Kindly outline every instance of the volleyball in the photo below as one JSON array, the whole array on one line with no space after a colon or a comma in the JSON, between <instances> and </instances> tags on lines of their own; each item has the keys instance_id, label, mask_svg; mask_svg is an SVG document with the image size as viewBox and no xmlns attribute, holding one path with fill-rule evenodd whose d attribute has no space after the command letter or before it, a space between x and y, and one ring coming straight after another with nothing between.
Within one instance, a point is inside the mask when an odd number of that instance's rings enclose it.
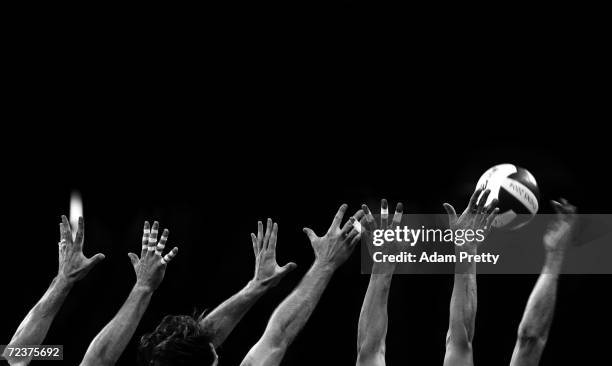
<instances>
[{"instance_id":1,"label":"volleyball","mask_svg":"<svg viewBox=\"0 0 612 366\"><path fill-rule=\"evenodd\" d=\"M539 206L539 189L536 181L533 175L527 170L513 164L500 164L489 169L482 175L477 184L477 188L485 187L491 191L486 202L487 206L494 199L498 198L498 204L499 212L492 225L497 228L502 228L508 230L515 230L527 224L534 217L538 210Z\"/></svg>"}]
</instances>

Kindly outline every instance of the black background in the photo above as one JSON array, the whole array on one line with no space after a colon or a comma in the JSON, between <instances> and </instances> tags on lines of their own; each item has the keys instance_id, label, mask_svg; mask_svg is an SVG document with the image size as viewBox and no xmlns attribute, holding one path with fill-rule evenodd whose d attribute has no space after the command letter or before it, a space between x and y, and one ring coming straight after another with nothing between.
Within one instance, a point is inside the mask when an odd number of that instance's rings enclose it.
<instances>
[{"instance_id":1,"label":"black background","mask_svg":"<svg viewBox=\"0 0 612 366\"><path fill-rule=\"evenodd\" d=\"M55 274L59 216L68 213L70 190L77 189L83 193L87 255L102 252L108 257L72 290L44 343L65 345L65 364L78 364L90 341L117 312L135 280L126 252L139 250L142 221L158 220L171 231L169 242L181 247L119 364L134 364L136 340L169 313L188 313L214 307L244 286L252 276L254 263L249 234L269 216L279 223L278 262L296 261L298 268L255 305L219 350L221 365L237 365L261 334L272 311L297 284L314 258L302 226L324 234L341 202L353 213L362 202L376 208L380 198L404 202L407 213L442 212L442 201L463 208L479 175L492 165L509 162L528 168L538 180L543 202L563 195L586 213L609 213L609 141L600 121L606 121L601 88L607 77L598 66L605 64L597 36L597 21L574 9L542 9L518 23L499 16L456 18L452 9L387 9L353 1L334 5L261 9L255 13L248 6L186 14L191 10L133 9L128 11L84 10L81 16L48 19L49 26L35 32L23 24L12 31L27 38L14 40L10 117L15 130L6 132L4 145L8 244L4 248L1 336L6 344L21 320L45 290ZM387 364L440 365L443 359L452 276L399 276L394 277L389 304ZM610 276L562 276L556 313L542 365L595 364L605 360L612 301L607 298ZM353 256L335 275L313 315L285 357L285 365L347 365L355 363L357 320L369 277L360 273L358 254ZM537 276L478 276L478 311L474 347L476 365L508 365L520 318Z\"/></svg>"}]
</instances>

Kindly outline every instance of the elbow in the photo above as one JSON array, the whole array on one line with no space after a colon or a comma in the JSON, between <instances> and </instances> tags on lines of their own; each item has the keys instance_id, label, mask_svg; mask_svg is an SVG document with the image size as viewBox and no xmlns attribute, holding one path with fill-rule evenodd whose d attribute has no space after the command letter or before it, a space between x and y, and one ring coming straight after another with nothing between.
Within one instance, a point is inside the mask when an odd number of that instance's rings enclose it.
<instances>
[{"instance_id":1,"label":"elbow","mask_svg":"<svg viewBox=\"0 0 612 366\"><path fill-rule=\"evenodd\" d=\"M384 344L379 344L376 342L364 342L362 343L358 343L357 348L358 360L362 361L362 364L364 360L381 359L385 359L386 348Z\"/></svg>"},{"instance_id":2,"label":"elbow","mask_svg":"<svg viewBox=\"0 0 612 366\"><path fill-rule=\"evenodd\" d=\"M277 351L281 351L287 349L292 341L289 336L279 331L280 332L275 332L268 337L267 338L267 342L268 347Z\"/></svg>"},{"instance_id":3,"label":"elbow","mask_svg":"<svg viewBox=\"0 0 612 366\"><path fill-rule=\"evenodd\" d=\"M466 351L472 351L472 339L468 335L467 329L463 328L459 331L450 329L447 333L446 340L446 348L452 347L453 348Z\"/></svg>"},{"instance_id":4,"label":"elbow","mask_svg":"<svg viewBox=\"0 0 612 366\"><path fill-rule=\"evenodd\" d=\"M547 335L530 327L523 327L525 326L519 328L517 339L518 344L523 348L531 348L542 347L546 344L547 340Z\"/></svg>"}]
</instances>

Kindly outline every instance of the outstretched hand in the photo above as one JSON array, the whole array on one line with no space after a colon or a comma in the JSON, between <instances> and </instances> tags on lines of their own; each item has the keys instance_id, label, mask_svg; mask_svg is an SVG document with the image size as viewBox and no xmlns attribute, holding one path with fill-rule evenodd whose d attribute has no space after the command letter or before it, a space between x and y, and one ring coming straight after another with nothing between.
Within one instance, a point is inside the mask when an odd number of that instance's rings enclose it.
<instances>
[{"instance_id":1,"label":"outstretched hand","mask_svg":"<svg viewBox=\"0 0 612 366\"><path fill-rule=\"evenodd\" d=\"M486 237L491 230L492 224L499 210L497 207L498 199L493 199L489 205L484 206L490 193L489 189L484 190L486 187L480 187L474 191L467 207L462 214L458 217L455 210L452 205L445 203L443 205L448 214L450 230L482 230L482 234ZM468 248L475 248L477 242L474 240L465 242ZM482 192L482 198L480 196Z\"/></svg>"},{"instance_id":2,"label":"outstretched hand","mask_svg":"<svg viewBox=\"0 0 612 366\"><path fill-rule=\"evenodd\" d=\"M335 269L347 260L350 255L361 238L361 234L352 225L361 219L364 214L363 210L357 211L341 228L341 223L348 206L344 203L339 209L327 233L321 237L317 236L311 228L304 228L303 230L307 235L315 253L315 263L330 267L331 269Z\"/></svg>"},{"instance_id":3,"label":"outstretched hand","mask_svg":"<svg viewBox=\"0 0 612 366\"><path fill-rule=\"evenodd\" d=\"M251 233L252 244L255 256L255 272L253 280L262 285L271 287L276 286L283 277L297 267L296 263L290 262L282 267L277 264L276 257L276 247L278 227L277 223L273 223L268 217L265 235L263 232L263 226L261 221L258 222L258 228L257 235Z\"/></svg>"},{"instance_id":4,"label":"outstretched hand","mask_svg":"<svg viewBox=\"0 0 612 366\"><path fill-rule=\"evenodd\" d=\"M559 202L552 200L551 203L557 215L553 222L551 223L546 232L543 239L546 250L552 252L564 250L571 238L571 234L575 225L577 220L576 207L572 205L562 197Z\"/></svg>"},{"instance_id":5,"label":"outstretched hand","mask_svg":"<svg viewBox=\"0 0 612 366\"><path fill-rule=\"evenodd\" d=\"M142 240L141 252L140 259L135 253L128 253L136 274L136 286L142 287L151 290L156 290L162 281L164 277L167 265L176 255L179 247L175 247L163 257L162 256L167 240L169 233L168 229L164 229L158 244L157 239L159 227L159 223L155 221L151 229L148 221L145 221Z\"/></svg>"},{"instance_id":6,"label":"outstretched hand","mask_svg":"<svg viewBox=\"0 0 612 366\"><path fill-rule=\"evenodd\" d=\"M72 229L69 222L65 215L62 215L60 226L60 241L58 245L59 263L58 276L70 282L74 282L83 278L94 266L105 258L104 254L99 253L90 258L85 257L83 253L84 233L84 222L83 217L79 217L78 222L78 226L75 238L73 241Z\"/></svg>"},{"instance_id":7,"label":"outstretched hand","mask_svg":"<svg viewBox=\"0 0 612 366\"><path fill-rule=\"evenodd\" d=\"M372 236L375 230L394 230L401 223L403 212L403 204L398 201L391 223L389 223L388 216L388 203L386 199L381 199L381 206L380 223L378 223L368 206L363 203L362 208L364 215L361 220L362 226L365 230L361 233L362 237L367 237L367 245L371 255L374 247L373 244ZM396 254L400 252L402 248L395 240L391 241L384 240L386 241L376 250L380 249L385 254Z\"/></svg>"}]
</instances>

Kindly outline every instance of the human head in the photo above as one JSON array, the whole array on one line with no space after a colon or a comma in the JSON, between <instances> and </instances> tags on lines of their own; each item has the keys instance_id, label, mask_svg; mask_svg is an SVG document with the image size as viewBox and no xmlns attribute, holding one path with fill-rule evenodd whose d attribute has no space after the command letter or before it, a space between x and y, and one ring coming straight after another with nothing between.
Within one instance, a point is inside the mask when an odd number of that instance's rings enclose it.
<instances>
[{"instance_id":1,"label":"human head","mask_svg":"<svg viewBox=\"0 0 612 366\"><path fill-rule=\"evenodd\" d=\"M140 365L145 366L191 366L193 365L216 366L218 362L218 358L209 336L201 330L198 319L191 316L183 315L166 315L154 331L141 337L138 349L138 357Z\"/></svg>"}]
</instances>

